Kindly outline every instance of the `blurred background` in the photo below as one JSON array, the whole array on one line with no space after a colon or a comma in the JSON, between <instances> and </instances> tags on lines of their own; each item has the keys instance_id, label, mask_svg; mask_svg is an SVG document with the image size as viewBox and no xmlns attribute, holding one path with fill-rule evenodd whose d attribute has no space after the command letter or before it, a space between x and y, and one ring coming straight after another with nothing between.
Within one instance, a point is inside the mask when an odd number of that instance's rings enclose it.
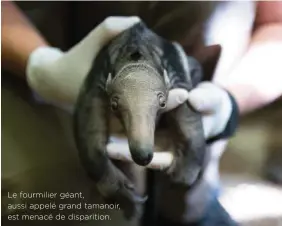
<instances>
[{"instance_id":1,"label":"blurred background","mask_svg":"<svg viewBox=\"0 0 282 226\"><path fill-rule=\"evenodd\" d=\"M242 118L236 135L230 141L227 149L223 155L221 162L221 171L223 189L221 199L223 204L234 218L241 222L243 226L282 226L282 98L264 109L248 115Z\"/></svg>"}]
</instances>

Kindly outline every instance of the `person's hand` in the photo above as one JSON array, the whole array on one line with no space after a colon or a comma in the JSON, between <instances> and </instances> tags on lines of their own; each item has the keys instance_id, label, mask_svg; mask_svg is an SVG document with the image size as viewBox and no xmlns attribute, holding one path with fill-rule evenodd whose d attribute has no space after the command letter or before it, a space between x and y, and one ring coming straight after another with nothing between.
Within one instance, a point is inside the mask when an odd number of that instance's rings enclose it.
<instances>
[{"instance_id":1,"label":"person's hand","mask_svg":"<svg viewBox=\"0 0 282 226\"><path fill-rule=\"evenodd\" d=\"M196 111L202 113L203 127L206 140L209 141L216 140L222 138L227 138L233 134L237 125L238 115L238 108L235 100L229 92L217 85L211 82L202 82L187 95L187 100Z\"/></svg>"},{"instance_id":2,"label":"person's hand","mask_svg":"<svg viewBox=\"0 0 282 226\"><path fill-rule=\"evenodd\" d=\"M39 101L55 105L62 108L67 107L72 107L75 102L82 84L90 69L92 64L100 50L113 38L122 32L140 21L140 17L108 17L88 34L85 38L67 52L63 52L59 49L51 47L40 47L32 52L29 58L26 71L27 80L30 87Z\"/></svg>"}]
</instances>

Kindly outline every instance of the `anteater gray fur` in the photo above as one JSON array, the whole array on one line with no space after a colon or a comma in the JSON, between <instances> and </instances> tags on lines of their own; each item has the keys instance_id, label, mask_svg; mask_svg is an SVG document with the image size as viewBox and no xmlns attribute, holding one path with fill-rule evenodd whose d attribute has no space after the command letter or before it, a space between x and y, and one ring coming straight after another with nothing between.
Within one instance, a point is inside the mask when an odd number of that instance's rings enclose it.
<instances>
[{"instance_id":1,"label":"anteater gray fur","mask_svg":"<svg viewBox=\"0 0 282 226\"><path fill-rule=\"evenodd\" d=\"M169 90L175 88L184 88L190 91L201 79L201 67L194 58L187 58L180 45L165 40L154 33L142 22L124 32L108 44L99 54L82 88L75 108L74 123L75 138L81 161L88 174L95 182L100 192L106 200L119 202L127 217L132 217L136 212L138 204L142 204L146 200L137 195L133 184L112 162L108 157L105 151L109 136L109 118L111 110L120 119L128 138L130 151L133 159L137 164L144 166L150 163L153 157L154 139L154 133L160 117L167 122L169 130L173 131L176 155L174 164L169 168L167 172L173 182L189 186L195 182L201 173L206 148L200 114L194 111L187 103L167 113L162 113L165 108Z\"/></svg>"}]
</instances>

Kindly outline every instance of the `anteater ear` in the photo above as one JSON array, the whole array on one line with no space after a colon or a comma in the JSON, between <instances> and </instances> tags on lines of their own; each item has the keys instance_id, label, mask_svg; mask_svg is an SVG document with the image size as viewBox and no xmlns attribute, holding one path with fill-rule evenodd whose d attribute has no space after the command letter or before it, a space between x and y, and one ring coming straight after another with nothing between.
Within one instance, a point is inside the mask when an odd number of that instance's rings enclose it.
<instances>
[{"instance_id":1,"label":"anteater ear","mask_svg":"<svg viewBox=\"0 0 282 226\"><path fill-rule=\"evenodd\" d=\"M109 72L106 83L106 88L105 86L107 93L109 90L109 85L111 84L112 80L112 74L110 73Z\"/></svg>"},{"instance_id":2,"label":"anteater ear","mask_svg":"<svg viewBox=\"0 0 282 226\"><path fill-rule=\"evenodd\" d=\"M210 46L206 46L197 50L198 51L194 52L193 56L200 64L202 68L202 73L203 73L202 77L202 81L211 81L213 78L216 68L217 64L218 64L222 49L220 45L212 45Z\"/></svg>"}]
</instances>

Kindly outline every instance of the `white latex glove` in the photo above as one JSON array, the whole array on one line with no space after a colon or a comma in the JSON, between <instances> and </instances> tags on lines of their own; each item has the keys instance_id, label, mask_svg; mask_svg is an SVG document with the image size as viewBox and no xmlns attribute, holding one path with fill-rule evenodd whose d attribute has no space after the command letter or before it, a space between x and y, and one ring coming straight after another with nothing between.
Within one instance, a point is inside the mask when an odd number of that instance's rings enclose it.
<instances>
[{"instance_id":1,"label":"white latex glove","mask_svg":"<svg viewBox=\"0 0 282 226\"><path fill-rule=\"evenodd\" d=\"M225 90L218 86L210 82L201 82L196 88L191 91L187 97L187 99L189 102L195 109L203 114L203 124L204 132L206 140L215 136L223 132L227 124L232 112L232 104L230 98L228 94Z\"/></svg>"},{"instance_id":2,"label":"white latex glove","mask_svg":"<svg viewBox=\"0 0 282 226\"><path fill-rule=\"evenodd\" d=\"M67 52L63 52L59 49L50 47L40 47L32 52L29 58L26 72L28 84L35 93L36 97L40 100L57 106L58 107L72 107L75 102L79 92L79 90L93 63L98 53L111 39L140 21L140 17L108 17L88 34L85 38Z\"/></svg>"}]
</instances>

